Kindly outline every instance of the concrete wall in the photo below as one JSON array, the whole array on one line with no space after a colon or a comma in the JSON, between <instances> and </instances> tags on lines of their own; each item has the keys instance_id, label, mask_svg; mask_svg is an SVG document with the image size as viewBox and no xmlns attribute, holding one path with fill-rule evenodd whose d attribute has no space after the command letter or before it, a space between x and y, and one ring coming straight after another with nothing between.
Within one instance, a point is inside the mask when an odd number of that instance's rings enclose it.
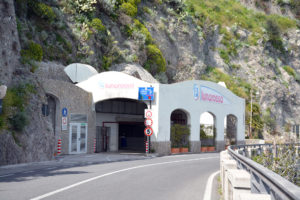
<instances>
[{"instance_id":1,"label":"concrete wall","mask_svg":"<svg viewBox=\"0 0 300 200\"><path fill-rule=\"evenodd\" d=\"M190 124L191 130L190 140L192 152L200 152L201 143L200 138L200 117L203 112L210 112L215 116L216 138L216 149L219 151L225 149L224 134L224 119L229 114L234 115L237 119L237 143L244 143L245 103L244 99L240 98L224 87L215 83L206 81L187 81L168 85L164 84L153 84L142 81L136 78L120 72L105 72L96 75L76 85L92 94L94 103L108 99L123 98L138 100L138 87L150 87L151 84L154 87L155 99L152 103L153 121L152 126L154 133L151 139L156 152L166 154L170 153L170 120L171 114L174 110L179 109L183 110L188 116L188 124ZM99 116L100 121L107 120L116 116L103 115L103 119ZM210 99L205 99L205 94L214 95L214 100ZM116 125L111 124L112 131L116 134L117 130ZM113 137L112 146L115 146L115 134ZM197 88L198 96L195 96L195 87ZM117 148L113 147L114 151ZM148 102L148 108L150 107Z\"/></svg>"},{"instance_id":2,"label":"concrete wall","mask_svg":"<svg viewBox=\"0 0 300 200\"><path fill-rule=\"evenodd\" d=\"M224 120L227 115L231 114L237 117L238 120L237 125L237 141L244 141L244 114L245 104L244 99L238 97L227 89L215 83L204 81L187 81L179 83L167 85L159 84L159 115L158 119L159 123L157 141L170 141L170 117L172 112L177 109L180 109L186 112L190 116L191 131L190 140L192 143L196 143L200 141L200 117L203 112L211 112L215 117L215 124L217 132L216 139L216 144L217 150L224 150ZM199 87L204 86L216 91L226 99L223 104L215 102L201 100L201 98L195 99L193 94L194 84Z\"/></svg>"}]
</instances>

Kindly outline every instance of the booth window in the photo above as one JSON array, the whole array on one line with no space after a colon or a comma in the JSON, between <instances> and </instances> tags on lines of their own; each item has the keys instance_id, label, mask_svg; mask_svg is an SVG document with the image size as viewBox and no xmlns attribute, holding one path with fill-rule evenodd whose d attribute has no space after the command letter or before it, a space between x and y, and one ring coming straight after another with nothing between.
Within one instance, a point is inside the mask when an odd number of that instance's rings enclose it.
<instances>
[{"instance_id":1,"label":"booth window","mask_svg":"<svg viewBox=\"0 0 300 200\"><path fill-rule=\"evenodd\" d=\"M49 105L47 104L42 104L42 115L45 116L49 116Z\"/></svg>"}]
</instances>

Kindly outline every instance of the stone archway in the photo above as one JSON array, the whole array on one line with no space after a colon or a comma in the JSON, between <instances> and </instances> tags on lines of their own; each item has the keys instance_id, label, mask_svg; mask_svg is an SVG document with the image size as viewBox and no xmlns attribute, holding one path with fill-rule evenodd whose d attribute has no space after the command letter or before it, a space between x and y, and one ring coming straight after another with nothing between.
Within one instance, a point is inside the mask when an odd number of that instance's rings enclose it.
<instances>
[{"instance_id":1,"label":"stone archway","mask_svg":"<svg viewBox=\"0 0 300 200\"><path fill-rule=\"evenodd\" d=\"M225 144L226 146L231 145L236 145L237 143L237 129L238 119L235 115L231 114L230 114L226 116L224 120L225 128L224 134Z\"/></svg>"},{"instance_id":2,"label":"stone archway","mask_svg":"<svg viewBox=\"0 0 300 200\"><path fill-rule=\"evenodd\" d=\"M187 152L189 148L190 144L189 138L190 134L190 116L188 112L182 109L176 109L171 113L170 120L171 124L170 129L171 127L170 134L171 148L180 148L182 152Z\"/></svg>"},{"instance_id":3,"label":"stone archway","mask_svg":"<svg viewBox=\"0 0 300 200\"><path fill-rule=\"evenodd\" d=\"M211 112L205 112L200 115L200 138L202 151L214 151L216 146L215 137L216 139L216 116Z\"/></svg>"}]
</instances>

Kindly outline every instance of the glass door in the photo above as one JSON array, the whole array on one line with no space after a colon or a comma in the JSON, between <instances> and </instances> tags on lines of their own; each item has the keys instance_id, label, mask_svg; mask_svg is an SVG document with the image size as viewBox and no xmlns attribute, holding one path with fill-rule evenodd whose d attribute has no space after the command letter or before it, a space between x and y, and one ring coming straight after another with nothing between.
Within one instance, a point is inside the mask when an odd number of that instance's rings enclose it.
<instances>
[{"instance_id":1,"label":"glass door","mask_svg":"<svg viewBox=\"0 0 300 200\"><path fill-rule=\"evenodd\" d=\"M87 124L85 123L70 123L70 152L71 154L82 153L86 153L87 151Z\"/></svg>"}]
</instances>

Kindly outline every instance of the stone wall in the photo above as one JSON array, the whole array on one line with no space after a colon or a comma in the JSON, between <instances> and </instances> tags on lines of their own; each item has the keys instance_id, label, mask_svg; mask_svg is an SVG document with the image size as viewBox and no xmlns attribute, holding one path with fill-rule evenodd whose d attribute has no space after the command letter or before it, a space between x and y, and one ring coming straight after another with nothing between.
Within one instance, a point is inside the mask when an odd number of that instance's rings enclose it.
<instances>
[{"instance_id":1,"label":"stone wall","mask_svg":"<svg viewBox=\"0 0 300 200\"><path fill-rule=\"evenodd\" d=\"M69 154L69 122L71 114L83 114L87 115L88 123L87 148L87 153L92 153L93 143L95 137L96 129L96 115L94 111L93 112L92 95L86 92L75 85L71 83L63 81L47 79L43 81L43 86L46 93L51 95L55 97L56 101L56 130L55 137L57 142L58 139L62 139L62 154ZM62 131L62 108L68 108L68 130Z\"/></svg>"}]
</instances>

